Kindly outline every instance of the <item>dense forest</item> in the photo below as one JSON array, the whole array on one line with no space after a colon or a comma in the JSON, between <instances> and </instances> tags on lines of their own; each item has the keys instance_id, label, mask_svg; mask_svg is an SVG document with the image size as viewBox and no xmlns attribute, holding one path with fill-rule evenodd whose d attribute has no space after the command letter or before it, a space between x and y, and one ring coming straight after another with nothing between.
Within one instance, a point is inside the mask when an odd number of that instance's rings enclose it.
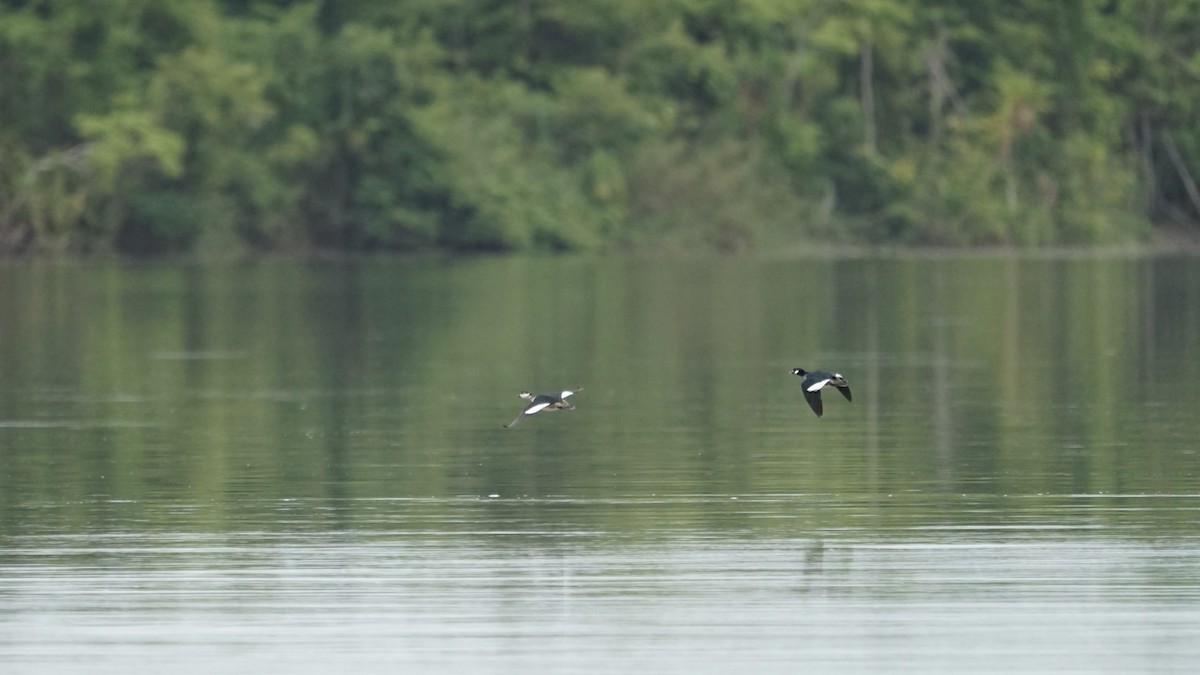
<instances>
[{"instance_id":1,"label":"dense forest","mask_svg":"<svg viewBox=\"0 0 1200 675\"><path fill-rule=\"evenodd\" d=\"M514 0L0 0L0 252L140 255L323 250L367 251L778 247L812 241L1036 245L1120 242L1145 238L1154 224L1200 221L1200 0Z\"/></svg>"}]
</instances>

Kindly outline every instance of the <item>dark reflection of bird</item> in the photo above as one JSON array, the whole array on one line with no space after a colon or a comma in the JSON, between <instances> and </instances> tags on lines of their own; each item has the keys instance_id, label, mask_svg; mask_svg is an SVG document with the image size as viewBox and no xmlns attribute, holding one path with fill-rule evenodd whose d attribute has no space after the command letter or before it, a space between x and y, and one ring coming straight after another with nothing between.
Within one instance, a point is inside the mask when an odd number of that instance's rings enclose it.
<instances>
[{"instance_id":1,"label":"dark reflection of bird","mask_svg":"<svg viewBox=\"0 0 1200 675\"><path fill-rule=\"evenodd\" d=\"M575 390L564 390L559 394L550 394L544 393L535 395L528 391L523 391L518 395L530 403L518 417L503 427L510 428L527 418L541 411L551 411L563 409L574 409L574 405L565 399L582 390L582 387Z\"/></svg>"},{"instance_id":2,"label":"dark reflection of bird","mask_svg":"<svg viewBox=\"0 0 1200 675\"><path fill-rule=\"evenodd\" d=\"M840 373L825 371L816 371L808 372L801 368L793 368L791 373L803 378L802 383L805 398L809 405L819 418L823 413L823 405L820 390L827 385L831 385L837 388L845 397L848 401L852 400L849 385Z\"/></svg>"}]
</instances>

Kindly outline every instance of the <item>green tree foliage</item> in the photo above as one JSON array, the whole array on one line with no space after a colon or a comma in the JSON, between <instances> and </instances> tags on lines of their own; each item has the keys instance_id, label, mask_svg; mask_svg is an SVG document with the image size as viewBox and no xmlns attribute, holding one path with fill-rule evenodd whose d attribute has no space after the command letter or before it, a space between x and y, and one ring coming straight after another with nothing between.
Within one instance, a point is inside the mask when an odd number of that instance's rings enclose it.
<instances>
[{"instance_id":1,"label":"green tree foliage","mask_svg":"<svg viewBox=\"0 0 1200 675\"><path fill-rule=\"evenodd\" d=\"M59 251L147 254L242 250L569 249L655 245L742 248L812 240L1031 245L1125 241L1144 237L1151 222L1200 220L1200 135L1192 121L1200 96L1200 0L1143 0L979 3L966 0L666 0L412 0L408 2L309 0L0 0L0 252Z\"/></svg>"}]
</instances>

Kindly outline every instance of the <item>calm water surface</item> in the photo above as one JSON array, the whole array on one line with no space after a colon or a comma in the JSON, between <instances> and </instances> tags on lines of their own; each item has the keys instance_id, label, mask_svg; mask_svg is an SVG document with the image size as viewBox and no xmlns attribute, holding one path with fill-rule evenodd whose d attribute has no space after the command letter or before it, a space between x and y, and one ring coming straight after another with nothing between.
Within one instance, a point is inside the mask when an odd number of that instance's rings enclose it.
<instances>
[{"instance_id":1,"label":"calm water surface","mask_svg":"<svg viewBox=\"0 0 1200 675\"><path fill-rule=\"evenodd\" d=\"M429 259L232 265L0 265L0 669L5 673L415 672L426 673L1029 672L1193 672L1200 648L1200 259L1184 257L969 257L962 258L690 259L487 258L450 262ZM827 393L823 419L806 409L792 366L837 369L850 380L854 401ZM517 391L582 387L575 410L537 416L512 430L501 429L522 407Z\"/></svg>"}]
</instances>

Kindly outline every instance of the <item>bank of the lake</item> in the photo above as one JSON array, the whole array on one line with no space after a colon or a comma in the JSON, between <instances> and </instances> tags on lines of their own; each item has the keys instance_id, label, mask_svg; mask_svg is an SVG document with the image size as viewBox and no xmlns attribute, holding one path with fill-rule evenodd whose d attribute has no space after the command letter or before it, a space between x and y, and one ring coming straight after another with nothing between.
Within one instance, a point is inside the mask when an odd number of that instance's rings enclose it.
<instances>
[{"instance_id":1,"label":"bank of the lake","mask_svg":"<svg viewBox=\"0 0 1200 675\"><path fill-rule=\"evenodd\" d=\"M322 2L314 0L193 0L171 3L124 2L116 12L91 0L0 4L0 255L39 253L134 256L341 252L495 252L771 249L807 241L844 244L1064 246L1125 244L1150 238L1151 224L1200 221L1200 137L1193 128L1198 108L1196 12L1168 10L1157 0L1110 3L977 3L876 0L868 6L812 0L769 0L753 3L581 0L566 10L557 2Z\"/></svg>"}]
</instances>

